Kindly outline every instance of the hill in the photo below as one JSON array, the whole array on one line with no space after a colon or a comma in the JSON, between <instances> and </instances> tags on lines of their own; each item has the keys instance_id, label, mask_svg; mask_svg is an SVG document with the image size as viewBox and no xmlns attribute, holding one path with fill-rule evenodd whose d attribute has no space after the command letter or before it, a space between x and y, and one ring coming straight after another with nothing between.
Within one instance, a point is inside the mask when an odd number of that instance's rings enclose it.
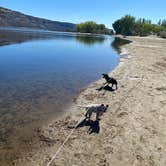
<instances>
[{"instance_id":1,"label":"hill","mask_svg":"<svg viewBox=\"0 0 166 166\"><path fill-rule=\"evenodd\" d=\"M76 28L75 24L71 23L55 21L53 21L46 19L36 17L27 15L19 12L8 9L1 7L0 8L0 27L23 27L37 29L41 29L55 31L75 31L76 29Z\"/></svg>"}]
</instances>

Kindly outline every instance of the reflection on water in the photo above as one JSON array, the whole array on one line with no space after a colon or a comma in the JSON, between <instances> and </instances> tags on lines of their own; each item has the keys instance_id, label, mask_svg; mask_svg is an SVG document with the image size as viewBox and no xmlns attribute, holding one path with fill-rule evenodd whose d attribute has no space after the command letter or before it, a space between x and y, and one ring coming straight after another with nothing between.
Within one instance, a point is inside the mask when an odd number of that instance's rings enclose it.
<instances>
[{"instance_id":1,"label":"reflection on water","mask_svg":"<svg viewBox=\"0 0 166 166\"><path fill-rule=\"evenodd\" d=\"M30 135L30 131L33 126L40 124L49 119L50 116L53 117L59 116L64 108L69 104L74 96L78 93L79 89L100 78L102 73L104 73L115 68L118 63L118 54L110 47L110 43L114 40L111 38L98 37L87 35L80 35L65 33L59 33L44 31L29 31L21 30L16 31L0 30L0 111L0 153L2 154L0 157L0 163L6 155L11 156L13 149L18 148L18 146L25 136ZM26 133L26 128L28 132Z\"/></svg>"},{"instance_id":2,"label":"reflection on water","mask_svg":"<svg viewBox=\"0 0 166 166\"><path fill-rule=\"evenodd\" d=\"M23 30L14 30L16 29L8 30L9 29L4 30L0 29L0 46L12 44L16 43L20 43L33 40L48 39L57 38L55 39L62 38L64 35L67 39L67 37L75 37L73 36L68 36L68 34L66 33L56 33L48 31L42 31L38 30L38 31L27 30L21 29Z\"/></svg>"},{"instance_id":3,"label":"reflection on water","mask_svg":"<svg viewBox=\"0 0 166 166\"><path fill-rule=\"evenodd\" d=\"M85 36L76 36L76 40L84 44L88 45L92 45L96 43L103 43L105 39L103 36L98 36L98 37L87 35Z\"/></svg>"},{"instance_id":4,"label":"reflection on water","mask_svg":"<svg viewBox=\"0 0 166 166\"><path fill-rule=\"evenodd\" d=\"M122 39L118 37L117 38L116 36L111 44L112 48L114 48L119 54L120 52L120 46L131 43L131 41L126 39Z\"/></svg>"},{"instance_id":5,"label":"reflection on water","mask_svg":"<svg viewBox=\"0 0 166 166\"><path fill-rule=\"evenodd\" d=\"M16 43L20 43L32 40L48 39L52 39L56 38L57 40L60 39L65 38L66 40L69 39L69 40L72 38L76 39L77 41L88 45L92 45L96 43L100 43L104 42L105 38L104 36L94 35L77 34L73 33L63 32L42 31L40 30L37 31L27 30L22 29L20 34L20 29L18 30L13 29L11 30L7 30L9 29L4 30L0 29L0 46L12 44Z\"/></svg>"}]
</instances>

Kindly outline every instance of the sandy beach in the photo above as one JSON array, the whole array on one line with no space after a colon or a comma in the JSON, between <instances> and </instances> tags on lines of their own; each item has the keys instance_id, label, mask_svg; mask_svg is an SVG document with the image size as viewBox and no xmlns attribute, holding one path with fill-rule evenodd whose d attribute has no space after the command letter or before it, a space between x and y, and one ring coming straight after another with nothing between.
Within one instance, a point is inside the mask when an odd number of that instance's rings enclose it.
<instances>
[{"instance_id":1,"label":"sandy beach","mask_svg":"<svg viewBox=\"0 0 166 166\"><path fill-rule=\"evenodd\" d=\"M11 165L38 166L47 166L52 157L56 155L50 166L134 166L165 166L166 164L166 107L166 40L151 36L149 37L126 37L133 42L123 46L119 66L109 74L118 80L118 89L113 91L108 88L99 91L95 89L102 87L101 86L104 82L104 78L90 85L85 89L81 91L75 102L67 112L65 117L57 121L53 121L48 125L37 129L35 132L36 143L32 146L30 141L26 143L33 147L29 152L25 152L25 156L16 156ZM99 128L98 133L93 132L92 135L88 133L89 126L84 126L74 129L74 126L84 118L85 111L78 106L84 106L90 104L101 104L99 103L109 104L109 109L101 118L98 125ZM61 147L64 142L66 143Z\"/></svg>"}]
</instances>

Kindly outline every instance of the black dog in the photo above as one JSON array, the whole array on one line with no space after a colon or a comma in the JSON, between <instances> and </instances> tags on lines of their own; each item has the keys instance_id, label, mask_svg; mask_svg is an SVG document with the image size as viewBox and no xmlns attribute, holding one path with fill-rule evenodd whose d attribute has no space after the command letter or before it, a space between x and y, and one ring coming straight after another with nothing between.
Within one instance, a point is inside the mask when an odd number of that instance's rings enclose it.
<instances>
[{"instance_id":1,"label":"black dog","mask_svg":"<svg viewBox=\"0 0 166 166\"><path fill-rule=\"evenodd\" d=\"M106 74L102 74L104 79L106 80L106 84L105 82L104 85L107 84L107 85L112 84L112 88L115 84L117 90L117 84L118 84L116 80L113 78L108 76L110 75Z\"/></svg>"}]
</instances>

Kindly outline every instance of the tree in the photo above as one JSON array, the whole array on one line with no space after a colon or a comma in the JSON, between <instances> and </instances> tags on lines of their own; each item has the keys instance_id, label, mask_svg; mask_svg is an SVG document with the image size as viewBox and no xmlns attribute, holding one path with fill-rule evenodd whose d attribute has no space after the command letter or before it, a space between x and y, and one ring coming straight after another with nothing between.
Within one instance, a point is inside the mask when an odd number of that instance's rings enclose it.
<instances>
[{"instance_id":1,"label":"tree","mask_svg":"<svg viewBox=\"0 0 166 166\"><path fill-rule=\"evenodd\" d=\"M166 19L164 19L163 21L162 19L161 26L162 26L166 28Z\"/></svg>"},{"instance_id":2,"label":"tree","mask_svg":"<svg viewBox=\"0 0 166 166\"><path fill-rule=\"evenodd\" d=\"M139 19L135 22L135 26L134 31L135 31L135 35L144 36L151 34L153 31L154 26L151 24L151 20L146 20L145 18L141 18Z\"/></svg>"},{"instance_id":3,"label":"tree","mask_svg":"<svg viewBox=\"0 0 166 166\"><path fill-rule=\"evenodd\" d=\"M106 32L106 28L104 24L98 24L95 22L91 21L87 21L76 25L77 30L78 32L89 33L105 33Z\"/></svg>"},{"instance_id":4,"label":"tree","mask_svg":"<svg viewBox=\"0 0 166 166\"><path fill-rule=\"evenodd\" d=\"M162 31L164 31L164 27L163 27L160 25L154 25L153 28L153 32L156 34L158 34Z\"/></svg>"},{"instance_id":5,"label":"tree","mask_svg":"<svg viewBox=\"0 0 166 166\"><path fill-rule=\"evenodd\" d=\"M115 30L116 34L121 34L122 33L122 29L123 25L121 20L120 19L116 21L115 21L112 26L113 26L114 30Z\"/></svg>"},{"instance_id":6,"label":"tree","mask_svg":"<svg viewBox=\"0 0 166 166\"><path fill-rule=\"evenodd\" d=\"M133 35L146 36L152 34L157 34L162 31L166 31L166 20L161 20L158 22L158 26L157 24L152 24L151 20L143 18L139 18L137 21L134 16L127 15L119 19L113 23L113 27L116 32L116 34L129 35Z\"/></svg>"},{"instance_id":7,"label":"tree","mask_svg":"<svg viewBox=\"0 0 166 166\"><path fill-rule=\"evenodd\" d=\"M161 25L161 21L162 23L161 18L158 22L158 25Z\"/></svg>"},{"instance_id":8,"label":"tree","mask_svg":"<svg viewBox=\"0 0 166 166\"><path fill-rule=\"evenodd\" d=\"M132 34L134 30L135 21L135 17L128 15L125 16L118 20L113 23L113 27L116 32L116 34L128 35L132 35Z\"/></svg>"},{"instance_id":9,"label":"tree","mask_svg":"<svg viewBox=\"0 0 166 166\"><path fill-rule=\"evenodd\" d=\"M80 32L89 33L93 33L93 31L97 29L97 24L95 22L91 21L86 21L88 22L81 23L76 25L77 31Z\"/></svg>"}]
</instances>

